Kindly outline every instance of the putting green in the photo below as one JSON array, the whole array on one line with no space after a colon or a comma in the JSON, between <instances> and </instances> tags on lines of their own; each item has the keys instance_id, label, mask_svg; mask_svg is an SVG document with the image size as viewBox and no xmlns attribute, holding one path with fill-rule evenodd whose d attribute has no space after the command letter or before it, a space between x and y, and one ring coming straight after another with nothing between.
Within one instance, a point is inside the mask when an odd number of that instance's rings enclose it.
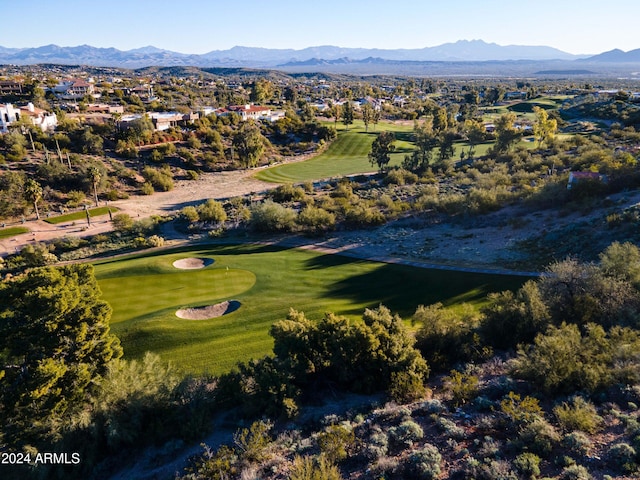
<instances>
[{"instance_id":1,"label":"putting green","mask_svg":"<svg viewBox=\"0 0 640 480\"><path fill-rule=\"evenodd\" d=\"M153 351L185 373L209 372L215 374L230 370L237 362L261 357L270 353L273 345L267 331L274 322L286 317L290 307L304 311L310 319L316 320L329 311L355 319L360 317L365 308L375 307L382 303L408 320L419 304L427 305L439 301L452 306L465 302L476 306L482 304L488 292L519 288L526 278L434 270L374 262L298 249L286 249L270 246L245 245L241 246L216 246L107 261L96 264L96 275L105 299L113 306L111 329L121 340L127 358L141 358L146 351ZM234 299L242 304L238 310L220 317L195 322L176 318L175 311L182 307L196 307L214 304ZM187 257L209 258L215 261L205 268L196 270L180 270L173 267L172 262Z\"/></svg>"}]
</instances>

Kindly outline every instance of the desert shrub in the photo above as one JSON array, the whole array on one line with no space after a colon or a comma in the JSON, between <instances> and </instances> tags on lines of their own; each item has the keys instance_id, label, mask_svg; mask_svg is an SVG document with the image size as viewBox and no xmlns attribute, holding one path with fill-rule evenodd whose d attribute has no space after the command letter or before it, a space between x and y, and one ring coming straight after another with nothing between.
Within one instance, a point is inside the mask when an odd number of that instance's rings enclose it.
<instances>
[{"instance_id":1,"label":"desert shrub","mask_svg":"<svg viewBox=\"0 0 640 480\"><path fill-rule=\"evenodd\" d=\"M493 458L497 456L500 452L502 450L501 446L501 442L497 441L489 436L485 436L480 447L478 451L479 456L483 458Z\"/></svg>"},{"instance_id":2,"label":"desert shrub","mask_svg":"<svg viewBox=\"0 0 640 480\"><path fill-rule=\"evenodd\" d=\"M371 467L371 471L374 475L378 475L382 478L394 478L394 476L400 469L400 463L398 459L394 457L385 456L377 460L377 462Z\"/></svg>"},{"instance_id":3,"label":"desert shrub","mask_svg":"<svg viewBox=\"0 0 640 480\"><path fill-rule=\"evenodd\" d=\"M134 224L133 218L129 214L123 213L117 213L119 214L113 215L112 222L115 231L124 232L130 231Z\"/></svg>"},{"instance_id":4,"label":"desert shrub","mask_svg":"<svg viewBox=\"0 0 640 480\"><path fill-rule=\"evenodd\" d=\"M398 425L389 429L389 438L392 445L399 450L410 447L417 441L423 438L424 434L423 429L415 421L407 420Z\"/></svg>"},{"instance_id":5,"label":"desert shrub","mask_svg":"<svg viewBox=\"0 0 640 480\"><path fill-rule=\"evenodd\" d=\"M262 231L291 231L295 225L297 215L294 209L285 207L270 200L267 200L262 203L255 205L250 208L251 215L250 224L255 230Z\"/></svg>"},{"instance_id":6,"label":"desert shrub","mask_svg":"<svg viewBox=\"0 0 640 480\"><path fill-rule=\"evenodd\" d=\"M182 217L190 223L193 223L198 221L200 217L199 216L198 210L193 206L185 206L180 212Z\"/></svg>"},{"instance_id":7,"label":"desert shrub","mask_svg":"<svg viewBox=\"0 0 640 480\"><path fill-rule=\"evenodd\" d=\"M420 376L415 375L410 372L401 371L391 373L390 384L388 390L389 394L393 400L399 403L407 403L415 401L425 396L426 394L426 389L424 385L423 380Z\"/></svg>"},{"instance_id":8,"label":"desert shrub","mask_svg":"<svg viewBox=\"0 0 640 480\"><path fill-rule=\"evenodd\" d=\"M591 476L588 471L584 466L576 465L571 465L564 468L559 478L561 480L590 480Z\"/></svg>"},{"instance_id":9,"label":"desert shrub","mask_svg":"<svg viewBox=\"0 0 640 480\"><path fill-rule=\"evenodd\" d=\"M517 456L514 461L513 464L518 473L519 473L526 478L533 479L540 475L540 467L539 467L541 459L536 455L532 453L526 452Z\"/></svg>"},{"instance_id":10,"label":"desert shrub","mask_svg":"<svg viewBox=\"0 0 640 480\"><path fill-rule=\"evenodd\" d=\"M331 197L336 198L341 198L350 199L353 195L353 189L349 181L340 181L336 186L336 187L331 193Z\"/></svg>"},{"instance_id":11,"label":"desert shrub","mask_svg":"<svg viewBox=\"0 0 640 480\"><path fill-rule=\"evenodd\" d=\"M140 190L143 195L152 195L155 191L155 190L151 182L144 182L141 187L141 190Z\"/></svg>"},{"instance_id":12,"label":"desert shrub","mask_svg":"<svg viewBox=\"0 0 640 480\"><path fill-rule=\"evenodd\" d=\"M289 472L288 480L342 480L342 477L337 467L328 460L322 456L315 459L309 456L302 457L296 456L293 461L292 467Z\"/></svg>"},{"instance_id":13,"label":"desert shrub","mask_svg":"<svg viewBox=\"0 0 640 480\"><path fill-rule=\"evenodd\" d=\"M227 217L226 211L221 203L212 199L210 199L197 207L197 212L200 220L206 222L218 223L222 223L226 221Z\"/></svg>"},{"instance_id":14,"label":"desert shrub","mask_svg":"<svg viewBox=\"0 0 640 480\"><path fill-rule=\"evenodd\" d=\"M155 190L162 191L169 191L173 189L174 185L171 170L167 168L158 169L148 166L143 169L142 174L146 181L152 185Z\"/></svg>"},{"instance_id":15,"label":"desert shrub","mask_svg":"<svg viewBox=\"0 0 640 480\"><path fill-rule=\"evenodd\" d=\"M638 466L636 462L636 450L630 445L626 443L618 443L610 447L607 453L607 458L608 462L611 466L619 471L627 473L635 472L637 470Z\"/></svg>"},{"instance_id":16,"label":"desert shrub","mask_svg":"<svg viewBox=\"0 0 640 480\"><path fill-rule=\"evenodd\" d=\"M85 193L77 190L73 190L68 192L67 197L67 205L70 207L77 207L85 203L86 199Z\"/></svg>"},{"instance_id":17,"label":"desert shrub","mask_svg":"<svg viewBox=\"0 0 640 480\"><path fill-rule=\"evenodd\" d=\"M345 212L345 222L352 226L360 227L381 225L385 223L386 219L383 213L372 207L367 206L360 202Z\"/></svg>"},{"instance_id":18,"label":"desert shrub","mask_svg":"<svg viewBox=\"0 0 640 480\"><path fill-rule=\"evenodd\" d=\"M437 448L433 445L429 444L425 444L425 446L419 450L412 453L407 459L404 466L406 471L410 476L410 478L418 480L431 480L435 479L441 474L441 465L442 457Z\"/></svg>"},{"instance_id":19,"label":"desert shrub","mask_svg":"<svg viewBox=\"0 0 640 480\"><path fill-rule=\"evenodd\" d=\"M212 450L208 445L203 445L205 451L201 454L191 458L190 463L185 470L186 474L181 477L176 477L176 480L208 479L215 480L225 480L229 478L234 478L238 471L238 459L237 452L233 449L223 444L218 450Z\"/></svg>"},{"instance_id":20,"label":"desert shrub","mask_svg":"<svg viewBox=\"0 0 640 480\"><path fill-rule=\"evenodd\" d=\"M123 361L117 360L110 364L108 372L100 386L100 391L94 401L93 410L93 435L99 437L101 442L114 451L127 447L134 447L140 442L158 441L170 435L171 428L166 428L170 418L169 412L173 405L173 392L178 383L178 377L170 365L163 365L158 355L147 352L142 360Z\"/></svg>"},{"instance_id":21,"label":"desert shrub","mask_svg":"<svg viewBox=\"0 0 640 480\"><path fill-rule=\"evenodd\" d=\"M146 239L146 245L149 247L160 247L164 245L166 240L162 237L157 235L152 235Z\"/></svg>"},{"instance_id":22,"label":"desert shrub","mask_svg":"<svg viewBox=\"0 0 640 480\"><path fill-rule=\"evenodd\" d=\"M543 419L539 418L524 426L520 431L518 438L524 447L532 452L542 456L546 456L550 454L555 445L560 441L560 437L553 426Z\"/></svg>"},{"instance_id":23,"label":"desert shrub","mask_svg":"<svg viewBox=\"0 0 640 480\"><path fill-rule=\"evenodd\" d=\"M560 425L565 431L578 430L593 434L598 430L602 422L602 418L597 413L595 406L580 396L576 396L571 399L571 403L564 402L560 405L554 406L553 411Z\"/></svg>"},{"instance_id":24,"label":"desert shrub","mask_svg":"<svg viewBox=\"0 0 640 480\"><path fill-rule=\"evenodd\" d=\"M514 376L531 380L547 392L572 392L578 390L594 391L608 386L615 382L636 382L637 372L629 366L637 364L635 356L640 349L640 332L626 328L613 327L607 334L600 325L588 324L583 328L586 332L583 336L578 326L563 324L559 327L550 326L546 333L537 335L533 345L520 348L517 357L513 362L512 372Z\"/></svg>"},{"instance_id":25,"label":"desert shrub","mask_svg":"<svg viewBox=\"0 0 640 480\"><path fill-rule=\"evenodd\" d=\"M353 446L355 441L355 436L353 430L343 425L333 425L328 427L318 435L317 440L320 450L331 463L336 463L346 459L349 451Z\"/></svg>"},{"instance_id":26,"label":"desert shrub","mask_svg":"<svg viewBox=\"0 0 640 480\"><path fill-rule=\"evenodd\" d=\"M263 421L256 421L248 428L243 428L234 434L234 443L241 458L249 462L261 462L265 460L269 454L268 450L272 442L272 439L269 433L272 427L270 423Z\"/></svg>"},{"instance_id":27,"label":"desert shrub","mask_svg":"<svg viewBox=\"0 0 640 480\"><path fill-rule=\"evenodd\" d=\"M371 433L366 441L363 449L363 453L366 458L372 461L380 459L388 453L388 446L389 440L387 434L378 428L372 433Z\"/></svg>"},{"instance_id":28,"label":"desert shrub","mask_svg":"<svg viewBox=\"0 0 640 480\"><path fill-rule=\"evenodd\" d=\"M469 478L477 480L519 480L517 475L512 471L508 462L500 460L494 460L480 461L472 457L468 457L461 470L463 478Z\"/></svg>"},{"instance_id":29,"label":"desert shrub","mask_svg":"<svg viewBox=\"0 0 640 480\"><path fill-rule=\"evenodd\" d=\"M400 168L398 169L393 169L388 172L383 180L385 184L393 184L398 185L413 184L418 181L418 175L405 169Z\"/></svg>"},{"instance_id":30,"label":"desert shrub","mask_svg":"<svg viewBox=\"0 0 640 480\"><path fill-rule=\"evenodd\" d=\"M501 402L500 407L501 411L509 418L510 423L518 426L530 423L542 417L543 413L538 400L527 395L523 400L520 395L511 391L507 395Z\"/></svg>"},{"instance_id":31,"label":"desert shrub","mask_svg":"<svg viewBox=\"0 0 640 480\"><path fill-rule=\"evenodd\" d=\"M584 456L588 454L591 447L592 443L588 436L583 432L579 431L575 431L567 434L563 437L562 441L562 445L571 453L578 456Z\"/></svg>"},{"instance_id":32,"label":"desert shrub","mask_svg":"<svg viewBox=\"0 0 640 480\"><path fill-rule=\"evenodd\" d=\"M439 417L434 414L433 418L434 418L437 427L441 431L452 438L457 439L461 439L465 438L466 434L465 429L456 425L456 423L444 417Z\"/></svg>"},{"instance_id":33,"label":"desert shrub","mask_svg":"<svg viewBox=\"0 0 640 480\"><path fill-rule=\"evenodd\" d=\"M50 251L46 244L42 243L25 245L20 251L20 258L22 256L23 264L28 267L33 267L49 265L57 262L58 260L57 256L50 252Z\"/></svg>"},{"instance_id":34,"label":"desert shrub","mask_svg":"<svg viewBox=\"0 0 640 480\"><path fill-rule=\"evenodd\" d=\"M297 220L298 224L305 228L305 230L315 234L331 230L335 227L336 219L334 214L323 209L309 205L300 211Z\"/></svg>"},{"instance_id":35,"label":"desert shrub","mask_svg":"<svg viewBox=\"0 0 640 480\"><path fill-rule=\"evenodd\" d=\"M281 203L289 202L294 201L299 201L303 200L306 196L305 190L301 187L296 187L291 184L285 184L279 186L268 193L268 195L274 202Z\"/></svg>"},{"instance_id":36,"label":"desert shrub","mask_svg":"<svg viewBox=\"0 0 640 480\"><path fill-rule=\"evenodd\" d=\"M478 315L472 311L454 312L446 308L440 302L427 306L419 306L412 317L412 321L421 325L416 335L416 344L429 364L439 369L443 369L457 362L481 360L490 354L490 349L481 344L481 339L475 331L479 321Z\"/></svg>"},{"instance_id":37,"label":"desert shrub","mask_svg":"<svg viewBox=\"0 0 640 480\"><path fill-rule=\"evenodd\" d=\"M423 402L416 408L414 412L418 415L436 414L444 412L448 409L439 399L430 399Z\"/></svg>"},{"instance_id":38,"label":"desert shrub","mask_svg":"<svg viewBox=\"0 0 640 480\"><path fill-rule=\"evenodd\" d=\"M443 386L446 392L451 396L453 405L457 407L466 403L477 395L479 386L479 378L475 375L468 373L464 373L456 370L452 370L450 375L443 379Z\"/></svg>"},{"instance_id":39,"label":"desert shrub","mask_svg":"<svg viewBox=\"0 0 640 480\"><path fill-rule=\"evenodd\" d=\"M545 331L550 322L550 315L538 288L537 282L527 281L517 292L507 291L488 295L489 303L481 310L484 316L481 327L482 336L487 342L495 347L505 349L514 347L520 343L530 343L537 334Z\"/></svg>"}]
</instances>

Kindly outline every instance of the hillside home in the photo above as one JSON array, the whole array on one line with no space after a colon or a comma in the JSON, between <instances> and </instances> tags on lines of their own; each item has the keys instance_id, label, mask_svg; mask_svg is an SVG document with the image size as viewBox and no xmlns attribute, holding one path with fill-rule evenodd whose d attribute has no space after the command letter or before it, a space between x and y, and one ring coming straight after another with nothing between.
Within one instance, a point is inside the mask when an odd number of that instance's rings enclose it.
<instances>
[{"instance_id":1,"label":"hillside home","mask_svg":"<svg viewBox=\"0 0 640 480\"><path fill-rule=\"evenodd\" d=\"M22 95L24 92L25 94L22 83L14 81L2 80L0 83L0 95Z\"/></svg>"},{"instance_id":2,"label":"hillside home","mask_svg":"<svg viewBox=\"0 0 640 480\"><path fill-rule=\"evenodd\" d=\"M31 102L25 106L19 107L15 107L11 104L0 104L0 133L7 133L11 124L23 118L29 118L32 124L42 129L42 131L49 131L54 129L57 125L57 116L53 113L37 108Z\"/></svg>"},{"instance_id":3,"label":"hillside home","mask_svg":"<svg viewBox=\"0 0 640 480\"><path fill-rule=\"evenodd\" d=\"M214 112L219 116L227 116L233 113L240 115L242 121L253 120L257 121L260 120L274 122L280 118L284 118L285 114L283 111L272 111L270 107L257 106L252 104L248 104L246 105L234 105L218 109Z\"/></svg>"},{"instance_id":4,"label":"hillside home","mask_svg":"<svg viewBox=\"0 0 640 480\"><path fill-rule=\"evenodd\" d=\"M150 112L146 114L151 120L156 131L165 131L172 127L183 126L196 120L200 117L198 113L192 113L184 114L177 112ZM141 114L133 114L124 116L120 119L119 123L122 128L128 128L128 124L143 117Z\"/></svg>"},{"instance_id":5,"label":"hillside home","mask_svg":"<svg viewBox=\"0 0 640 480\"><path fill-rule=\"evenodd\" d=\"M88 95L94 95L94 89L93 84L81 79L64 80L52 88L52 92L59 98L66 99L80 99Z\"/></svg>"}]
</instances>

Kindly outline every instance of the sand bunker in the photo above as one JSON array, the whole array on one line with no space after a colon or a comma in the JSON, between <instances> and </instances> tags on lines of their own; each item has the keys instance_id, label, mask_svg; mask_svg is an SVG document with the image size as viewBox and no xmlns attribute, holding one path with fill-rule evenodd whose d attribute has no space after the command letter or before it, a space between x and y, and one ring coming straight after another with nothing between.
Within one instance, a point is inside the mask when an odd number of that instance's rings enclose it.
<instances>
[{"instance_id":1,"label":"sand bunker","mask_svg":"<svg viewBox=\"0 0 640 480\"><path fill-rule=\"evenodd\" d=\"M176 311L176 316L182 319L193 320L202 320L214 318L234 312L241 306L240 301L232 300L216 304L202 307L187 308Z\"/></svg>"},{"instance_id":2,"label":"sand bunker","mask_svg":"<svg viewBox=\"0 0 640 480\"><path fill-rule=\"evenodd\" d=\"M175 268L180 269L201 269L213 263L213 260L208 258L197 258L191 257L177 260L172 264Z\"/></svg>"}]
</instances>

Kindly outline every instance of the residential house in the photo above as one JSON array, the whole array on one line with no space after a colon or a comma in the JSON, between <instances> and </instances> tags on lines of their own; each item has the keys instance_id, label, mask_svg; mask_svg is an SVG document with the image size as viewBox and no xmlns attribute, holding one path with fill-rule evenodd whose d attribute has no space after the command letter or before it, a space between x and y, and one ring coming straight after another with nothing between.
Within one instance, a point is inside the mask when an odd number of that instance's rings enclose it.
<instances>
[{"instance_id":1,"label":"residential house","mask_svg":"<svg viewBox=\"0 0 640 480\"><path fill-rule=\"evenodd\" d=\"M23 118L29 118L32 124L40 128L44 131L49 131L54 129L57 125L57 116L53 113L37 108L31 103L21 107L15 107L11 104L0 104L0 133L7 133L9 125Z\"/></svg>"},{"instance_id":2,"label":"residential house","mask_svg":"<svg viewBox=\"0 0 640 480\"><path fill-rule=\"evenodd\" d=\"M214 112L219 116L227 116L233 113L240 115L242 121L253 120L257 121L260 120L273 122L281 118L285 118L285 113L282 111L274 111L269 107L258 106L251 104L247 104L245 105L234 105L218 109Z\"/></svg>"},{"instance_id":3,"label":"residential house","mask_svg":"<svg viewBox=\"0 0 640 480\"><path fill-rule=\"evenodd\" d=\"M6 80L2 80L0 83L0 95L21 95L24 93L26 93L21 82L12 81Z\"/></svg>"},{"instance_id":4,"label":"residential house","mask_svg":"<svg viewBox=\"0 0 640 480\"><path fill-rule=\"evenodd\" d=\"M146 115L150 118L156 131L163 131L173 127L183 126L199 118L199 113L192 113L184 114L177 112L148 112ZM120 119L119 123L122 128L127 128L129 123L142 118L142 114L133 114L124 116Z\"/></svg>"},{"instance_id":5,"label":"residential house","mask_svg":"<svg viewBox=\"0 0 640 480\"><path fill-rule=\"evenodd\" d=\"M94 85L82 79L72 79L70 80L66 80L59 83L53 87L52 91L58 98L67 99L81 99L88 95L95 95Z\"/></svg>"}]
</instances>

